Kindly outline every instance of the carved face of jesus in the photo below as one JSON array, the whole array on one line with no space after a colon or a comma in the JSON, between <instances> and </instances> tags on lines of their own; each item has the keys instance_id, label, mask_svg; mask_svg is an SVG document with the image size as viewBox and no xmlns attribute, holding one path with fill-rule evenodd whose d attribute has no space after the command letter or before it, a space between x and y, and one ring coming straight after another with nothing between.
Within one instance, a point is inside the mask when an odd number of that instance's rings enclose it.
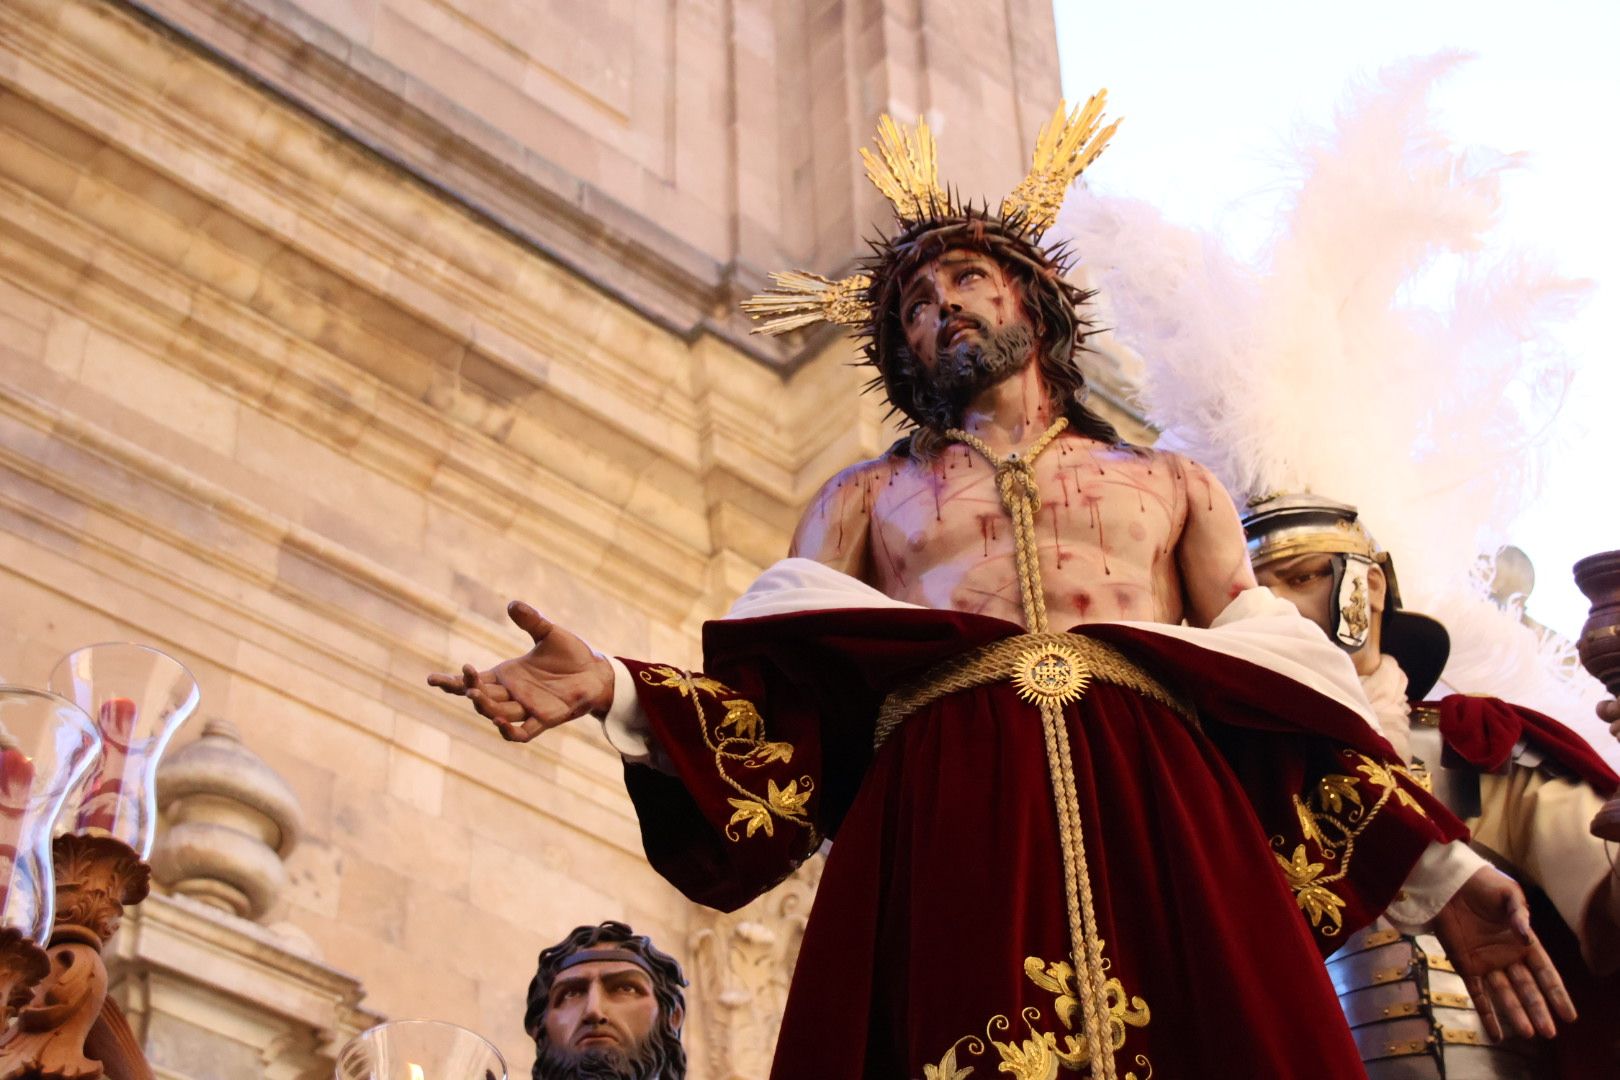
<instances>
[{"instance_id":1,"label":"carved face of jesus","mask_svg":"<svg viewBox=\"0 0 1620 1080\"><path fill-rule=\"evenodd\" d=\"M593 1060L596 1066L588 1075L642 1075L635 1065L652 1036L660 1016L651 978L643 968L627 961L605 960L581 963L560 973L551 986L544 1021L545 1034L551 1056L582 1065Z\"/></svg>"},{"instance_id":2,"label":"carved face of jesus","mask_svg":"<svg viewBox=\"0 0 1620 1080\"><path fill-rule=\"evenodd\" d=\"M1033 356L1034 330L1024 304L1021 285L993 256L965 249L951 249L915 270L901 291L899 314L914 372L918 408L933 426L950 426L977 392L1023 369Z\"/></svg>"}]
</instances>

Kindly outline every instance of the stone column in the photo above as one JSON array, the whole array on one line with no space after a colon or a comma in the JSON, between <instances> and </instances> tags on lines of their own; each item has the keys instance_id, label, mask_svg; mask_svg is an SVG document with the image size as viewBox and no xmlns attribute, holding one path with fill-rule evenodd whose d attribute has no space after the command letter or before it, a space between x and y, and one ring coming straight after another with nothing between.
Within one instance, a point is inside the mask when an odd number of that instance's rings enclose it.
<instances>
[{"instance_id":1,"label":"stone column","mask_svg":"<svg viewBox=\"0 0 1620 1080\"><path fill-rule=\"evenodd\" d=\"M282 860L298 841L300 814L297 800L283 780L242 742L233 724L214 718L199 738L173 754L159 770L158 796L165 823L151 860L161 888L129 915L107 958L114 997L119 1001L159 1078L265 1077L269 1080L324 1080L332 1074L335 1051L345 1040L381 1019L359 1005L365 990L357 980L320 962L306 937L258 923L272 912L287 880Z\"/></svg>"}]
</instances>

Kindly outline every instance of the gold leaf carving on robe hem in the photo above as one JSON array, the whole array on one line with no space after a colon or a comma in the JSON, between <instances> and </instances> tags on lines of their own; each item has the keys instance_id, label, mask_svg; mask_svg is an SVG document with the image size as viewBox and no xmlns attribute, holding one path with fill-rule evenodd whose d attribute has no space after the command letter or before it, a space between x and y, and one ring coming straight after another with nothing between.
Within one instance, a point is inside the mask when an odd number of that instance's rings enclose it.
<instances>
[{"instance_id":1,"label":"gold leaf carving on robe hem","mask_svg":"<svg viewBox=\"0 0 1620 1080\"><path fill-rule=\"evenodd\" d=\"M1422 805L1401 785L1401 777L1421 787L1421 781L1402 766L1384 763L1347 748L1339 753L1353 767L1351 775L1336 773L1323 776L1316 783L1308 798L1292 797L1302 840L1288 857L1279 850L1272 852L1301 910L1309 917L1312 927L1329 938L1342 932L1345 901L1330 887L1347 877L1356 841L1392 798L1427 817ZM1364 783L1377 791L1373 802L1368 806L1361 788ZM1273 849L1284 849L1288 841L1283 836L1272 836ZM1325 873L1330 863L1338 867L1333 873Z\"/></svg>"},{"instance_id":2,"label":"gold leaf carving on robe hem","mask_svg":"<svg viewBox=\"0 0 1620 1080\"><path fill-rule=\"evenodd\" d=\"M922 1080L968 1080L976 1067L957 1063L959 1050L972 1057L984 1057L993 1050L997 1059L997 1071L1019 1080L1056 1080L1059 1070L1077 1074L1090 1072L1090 1052L1086 1036L1072 1032L1077 1021L1082 1020L1082 1004L1072 964L1064 961L1049 962L1034 956L1024 959L1024 973L1037 987L1054 995L1053 1012L1064 1031L1041 1030L1042 1010L1032 1005L1019 1012L1029 1035L1019 1040L1013 1032L1013 1022L1003 1013L987 1021L984 1040L974 1035L960 1037L948 1050L937 1065L924 1064ZM1122 1050L1127 1038L1127 1025L1145 1029L1152 1017L1144 998L1128 996L1119 977L1106 980L1104 1004L1111 1052ZM1127 1072L1124 1080L1151 1080L1153 1069L1145 1055L1137 1054L1132 1061L1148 1071L1143 1075Z\"/></svg>"},{"instance_id":3,"label":"gold leaf carving on robe hem","mask_svg":"<svg viewBox=\"0 0 1620 1080\"><path fill-rule=\"evenodd\" d=\"M777 762L790 765L795 751L791 742L767 740L764 720L754 704L717 680L663 665L654 665L640 671L640 679L650 687L675 690L692 703L704 743L714 756L716 771L723 781L742 797L727 799L734 812L723 831L729 840L739 842L763 832L766 837L774 836L777 821L784 821L807 830L812 849L818 841L806 810L814 788L812 777L802 775L783 786L768 778L764 792L744 785L728 772L727 762L739 762L746 768L755 769ZM705 708L705 698L724 712L711 723L711 712Z\"/></svg>"}]
</instances>

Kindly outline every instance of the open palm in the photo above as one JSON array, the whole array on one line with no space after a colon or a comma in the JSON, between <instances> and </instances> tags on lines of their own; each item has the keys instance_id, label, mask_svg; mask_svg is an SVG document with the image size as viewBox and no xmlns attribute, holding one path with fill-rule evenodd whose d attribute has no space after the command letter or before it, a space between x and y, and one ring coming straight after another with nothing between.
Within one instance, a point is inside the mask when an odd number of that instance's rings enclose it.
<instances>
[{"instance_id":1,"label":"open palm","mask_svg":"<svg viewBox=\"0 0 1620 1080\"><path fill-rule=\"evenodd\" d=\"M1462 975L1491 1038L1540 1035L1550 1038L1557 1034L1553 1015L1568 1022L1576 1018L1574 1007L1557 972L1530 926L1528 906L1519 887L1508 877L1489 867L1477 871L1435 918L1435 929L1457 971Z\"/></svg>"},{"instance_id":2,"label":"open palm","mask_svg":"<svg viewBox=\"0 0 1620 1080\"><path fill-rule=\"evenodd\" d=\"M612 702L613 676L610 664L581 638L544 618L532 607L518 600L507 605L510 620L532 638L533 646L526 653L481 672L468 663L459 674L433 673L427 683L449 693L467 697L480 714L494 721L504 738L524 743L547 730L592 711L605 712Z\"/></svg>"}]
</instances>

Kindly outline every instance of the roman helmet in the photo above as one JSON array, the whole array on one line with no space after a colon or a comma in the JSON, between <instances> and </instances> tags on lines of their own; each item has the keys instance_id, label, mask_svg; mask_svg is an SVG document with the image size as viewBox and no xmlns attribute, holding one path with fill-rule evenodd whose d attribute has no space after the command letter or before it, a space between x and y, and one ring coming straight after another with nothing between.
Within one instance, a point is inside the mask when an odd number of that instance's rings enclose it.
<instances>
[{"instance_id":1,"label":"roman helmet","mask_svg":"<svg viewBox=\"0 0 1620 1080\"><path fill-rule=\"evenodd\" d=\"M1380 649L1394 658L1408 677L1408 697L1420 701L1439 680L1450 651L1449 635L1442 624L1430 617L1403 609L1393 559L1377 543L1353 506L1306 494L1270 496L1251 503L1242 519L1252 565L1257 571L1272 563L1303 554L1320 553L1330 555L1333 569L1328 620L1332 639L1347 652L1354 653L1367 643L1371 630L1371 609L1368 576L1373 566L1379 566L1386 580L1386 601L1380 629Z\"/></svg>"}]
</instances>

